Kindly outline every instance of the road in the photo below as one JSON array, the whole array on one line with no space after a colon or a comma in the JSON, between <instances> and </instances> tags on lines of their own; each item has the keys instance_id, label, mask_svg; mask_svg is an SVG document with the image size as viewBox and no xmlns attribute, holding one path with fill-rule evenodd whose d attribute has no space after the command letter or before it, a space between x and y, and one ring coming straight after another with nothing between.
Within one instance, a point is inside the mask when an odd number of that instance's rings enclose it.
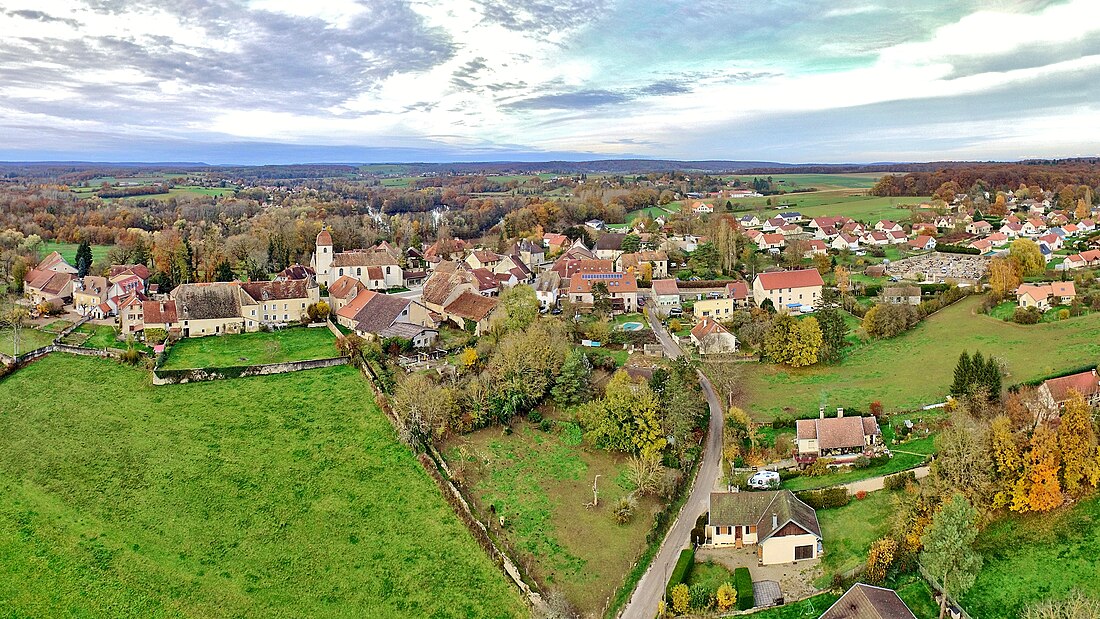
<instances>
[{"instance_id":1,"label":"road","mask_svg":"<svg viewBox=\"0 0 1100 619\"><path fill-rule=\"evenodd\" d=\"M724 416L722 406L709 380L700 372L700 383L710 408L711 416L703 458L690 494L677 518L670 528L657 555L640 581L620 616L625 619L652 619L656 616L658 604L662 598L669 575L673 569L681 551L689 545L691 532L698 517L707 511L709 506L709 495L719 478ZM678 358L682 353L678 343L662 328L651 307L646 311L651 327L670 358Z\"/></svg>"},{"instance_id":2,"label":"road","mask_svg":"<svg viewBox=\"0 0 1100 619\"><path fill-rule=\"evenodd\" d=\"M417 286L419 287L414 287L409 290L405 292L395 293L391 296L395 296L419 302L422 294L422 286Z\"/></svg>"}]
</instances>

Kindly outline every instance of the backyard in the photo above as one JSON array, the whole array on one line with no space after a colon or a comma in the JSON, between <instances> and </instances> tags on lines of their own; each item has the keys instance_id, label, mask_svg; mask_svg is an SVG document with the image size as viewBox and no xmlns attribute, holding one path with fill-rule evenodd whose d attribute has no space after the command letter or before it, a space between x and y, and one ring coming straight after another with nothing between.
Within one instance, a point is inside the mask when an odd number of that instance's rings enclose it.
<instances>
[{"instance_id":1,"label":"backyard","mask_svg":"<svg viewBox=\"0 0 1100 619\"><path fill-rule=\"evenodd\" d=\"M1074 588L1095 593L1100 573L1100 498L1095 496L1072 507L1049 514L1005 516L993 522L978 537L978 547L985 561L973 587L960 601L962 605L972 616L987 619L1015 619L1027 604L1037 600L1064 597Z\"/></svg>"},{"instance_id":2,"label":"backyard","mask_svg":"<svg viewBox=\"0 0 1100 619\"><path fill-rule=\"evenodd\" d=\"M910 441L896 447L891 446L892 456L882 464L859 469L853 469L814 477L804 476L795 477L784 481L783 488L794 491L819 488L842 484L846 484L862 480L891 474L915 468L921 465L934 451L933 438L932 436Z\"/></svg>"},{"instance_id":3,"label":"backyard","mask_svg":"<svg viewBox=\"0 0 1100 619\"><path fill-rule=\"evenodd\" d=\"M892 339L876 340L850 350L838 365L820 365L796 369L760 363L745 364L749 407L755 419L768 420L782 414L797 416L815 412L820 405L865 408L873 401L880 400L888 411L907 410L942 401L950 385L958 356L964 350L1002 358L1007 366L1006 386L1078 367L1084 360L1100 360L1100 313L1055 323L1025 326L1001 322L975 312L982 298L975 296L963 300L937 313L906 333Z\"/></svg>"},{"instance_id":4,"label":"backyard","mask_svg":"<svg viewBox=\"0 0 1100 619\"><path fill-rule=\"evenodd\" d=\"M275 331L189 338L182 339L170 347L161 369L182 369L255 365L338 357L334 335L326 328L294 327Z\"/></svg>"},{"instance_id":5,"label":"backyard","mask_svg":"<svg viewBox=\"0 0 1100 619\"><path fill-rule=\"evenodd\" d=\"M18 329L18 337L12 328L8 327L0 329L0 353L14 357L16 353L16 345L18 345L18 354L23 354L51 344L56 336L56 334L28 327Z\"/></svg>"},{"instance_id":6,"label":"backyard","mask_svg":"<svg viewBox=\"0 0 1100 619\"><path fill-rule=\"evenodd\" d=\"M613 521L611 508L619 498L631 490L624 478L626 457L583 446L580 427L568 422L556 422L549 432L524 421L508 436L497 427L450 439L444 450L448 461L459 474L467 491L486 520L492 512L504 518L503 536L519 552L519 559L545 588L559 590L585 614L601 614L609 597L614 593L644 548L657 506L655 498L642 499L632 521L622 526ZM593 479L598 476L599 506L591 509Z\"/></svg>"},{"instance_id":7,"label":"backyard","mask_svg":"<svg viewBox=\"0 0 1100 619\"><path fill-rule=\"evenodd\" d=\"M889 533L897 492L884 490L870 493L862 500L853 497L850 503L843 507L817 510L825 552L821 562L823 573L814 583L820 587L828 586L832 581L833 574L846 572L865 563L871 543Z\"/></svg>"},{"instance_id":8,"label":"backyard","mask_svg":"<svg viewBox=\"0 0 1100 619\"><path fill-rule=\"evenodd\" d=\"M0 400L6 403L0 426L0 598L8 616L361 617L365 616L512 617L527 615L519 596L472 539L371 399L368 387L355 368L342 367L210 383L152 387L146 373L110 361L53 354L0 381Z\"/></svg>"}]
</instances>

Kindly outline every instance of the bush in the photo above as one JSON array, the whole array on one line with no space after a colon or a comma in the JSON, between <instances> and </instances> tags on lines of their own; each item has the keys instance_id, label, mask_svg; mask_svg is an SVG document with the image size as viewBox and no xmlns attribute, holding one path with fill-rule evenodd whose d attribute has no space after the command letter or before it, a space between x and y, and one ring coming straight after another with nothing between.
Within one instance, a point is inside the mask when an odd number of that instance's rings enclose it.
<instances>
[{"instance_id":1,"label":"bush","mask_svg":"<svg viewBox=\"0 0 1100 619\"><path fill-rule=\"evenodd\" d=\"M670 579L666 587L666 593L671 596L672 590L687 579L694 564L694 549L689 548L681 551L680 555L670 576Z\"/></svg>"},{"instance_id":2,"label":"bush","mask_svg":"<svg viewBox=\"0 0 1100 619\"><path fill-rule=\"evenodd\" d=\"M553 428L553 421L549 419L543 419L539 425L540 429L544 432L550 432Z\"/></svg>"},{"instance_id":3,"label":"bush","mask_svg":"<svg viewBox=\"0 0 1100 619\"><path fill-rule=\"evenodd\" d=\"M690 609L690 594L688 588L685 584L679 584L671 591L672 607L673 612L677 614L684 614Z\"/></svg>"},{"instance_id":4,"label":"bush","mask_svg":"<svg viewBox=\"0 0 1100 619\"><path fill-rule=\"evenodd\" d=\"M735 569L734 574L734 585L737 595L737 606L739 610L747 610L753 608L755 605L754 595L751 576L747 567L740 567Z\"/></svg>"},{"instance_id":5,"label":"bush","mask_svg":"<svg viewBox=\"0 0 1100 619\"><path fill-rule=\"evenodd\" d=\"M798 498L814 509L824 509L840 507L847 505L850 501L851 497L846 487L830 487L822 489L804 491L798 494Z\"/></svg>"},{"instance_id":6,"label":"bush","mask_svg":"<svg viewBox=\"0 0 1100 619\"><path fill-rule=\"evenodd\" d=\"M1040 311L1034 307L1026 307L1028 308L1018 307L1014 310L1012 319L1015 323L1028 325L1038 323L1041 319L1042 316Z\"/></svg>"},{"instance_id":7,"label":"bush","mask_svg":"<svg viewBox=\"0 0 1100 619\"><path fill-rule=\"evenodd\" d=\"M836 461L834 458L817 458L810 466L803 470L803 476L814 477L824 475L830 472L829 465Z\"/></svg>"},{"instance_id":8,"label":"bush","mask_svg":"<svg viewBox=\"0 0 1100 619\"><path fill-rule=\"evenodd\" d=\"M857 500L863 500L867 497L867 493L868 494L866 490L858 490L855 496Z\"/></svg>"},{"instance_id":9,"label":"bush","mask_svg":"<svg viewBox=\"0 0 1100 619\"><path fill-rule=\"evenodd\" d=\"M736 592L732 585L728 582L724 582L719 587L716 594L717 609L721 612L726 612L732 609L736 601Z\"/></svg>"},{"instance_id":10,"label":"bush","mask_svg":"<svg viewBox=\"0 0 1100 619\"><path fill-rule=\"evenodd\" d=\"M914 471L906 471L901 473L890 475L884 478L884 489L890 491L904 489L910 484L917 483Z\"/></svg>"},{"instance_id":11,"label":"bush","mask_svg":"<svg viewBox=\"0 0 1100 619\"><path fill-rule=\"evenodd\" d=\"M529 413L528 418L531 423L538 424L542 422L543 418L542 414L537 410L533 410Z\"/></svg>"},{"instance_id":12,"label":"bush","mask_svg":"<svg viewBox=\"0 0 1100 619\"><path fill-rule=\"evenodd\" d=\"M871 466L871 459L866 456L861 455L854 460L852 466L856 469L865 469Z\"/></svg>"},{"instance_id":13,"label":"bush","mask_svg":"<svg viewBox=\"0 0 1100 619\"><path fill-rule=\"evenodd\" d=\"M1067 320L1070 316L1070 309L1060 309L1057 314L1058 320Z\"/></svg>"},{"instance_id":14,"label":"bush","mask_svg":"<svg viewBox=\"0 0 1100 619\"><path fill-rule=\"evenodd\" d=\"M794 428L796 424L794 417L780 415L771 422L772 429L779 429Z\"/></svg>"},{"instance_id":15,"label":"bush","mask_svg":"<svg viewBox=\"0 0 1100 619\"><path fill-rule=\"evenodd\" d=\"M714 604L714 594L706 584L702 583L696 583L689 587L690 604L692 609L699 611L706 611Z\"/></svg>"},{"instance_id":16,"label":"bush","mask_svg":"<svg viewBox=\"0 0 1100 619\"><path fill-rule=\"evenodd\" d=\"M158 345L164 343L169 335L165 329L152 328L144 330L144 337L147 342L153 345Z\"/></svg>"},{"instance_id":17,"label":"bush","mask_svg":"<svg viewBox=\"0 0 1100 619\"><path fill-rule=\"evenodd\" d=\"M632 520L637 505L637 501L631 493L622 497L617 501L613 511L613 515L615 522L621 525L626 524Z\"/></svg>"}]
</instances>

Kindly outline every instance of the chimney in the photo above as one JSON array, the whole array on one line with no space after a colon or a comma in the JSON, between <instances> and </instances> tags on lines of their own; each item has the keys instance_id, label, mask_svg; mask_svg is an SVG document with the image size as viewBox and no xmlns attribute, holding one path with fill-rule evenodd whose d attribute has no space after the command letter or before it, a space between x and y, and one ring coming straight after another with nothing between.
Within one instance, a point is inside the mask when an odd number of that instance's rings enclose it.
<instances>
[{"instance_id":1,"label":"chimney","mask_svg":"<svg viewBox=\"0 0 1100 619\"><path fill-rule=\"evenodd\" d=\"M843 418L844 416L844 408L842 407L838 407L837 410L837 417L839 418Z\"/></svg>"},{"instance_id":2,"label":"chimney","mask_svg":"<svg viewBox=\"0 0 1100 619\"><path fill-rule=\"evenodd\" d=\"M819 407L819 418L824 420L825 416L825 408L826 407L823 406Z\"/></svg>"},{"instance_id":3,"label":"chimney","mask_svg":"<svg viewBox=\"0 0 1100 619\"><path fill-rule=\"evenodd\" d=\"M773 513L772 518L772 528L773 530L778 528L778 518L777 514Z\"/></svg>"}]
</instances>

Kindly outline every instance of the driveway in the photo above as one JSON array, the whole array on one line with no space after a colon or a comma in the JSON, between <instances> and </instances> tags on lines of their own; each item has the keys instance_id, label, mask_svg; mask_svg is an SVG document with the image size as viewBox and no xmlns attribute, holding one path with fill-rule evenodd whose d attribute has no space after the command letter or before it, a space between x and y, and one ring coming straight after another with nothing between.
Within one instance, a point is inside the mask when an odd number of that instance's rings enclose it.
<instances>
[{"instance_id":1,"label":"driveway","mask_svg":"<svg viewBox=\"0 0 1100 619\"><path fill-rule=\"evenodd\" d=\"M668 578L682 550L689 547L691 531L698 517L707 511L709 504L709 495L719 479L724 415L723 408L709 380L700 372L700 383L708 403L711 414L709 428L702 461L689 496L680 513L670 528L657 555L639 582L629 601L620 614L624 619L653 619L656 615L658 604L663 597ZM653 330L669 358L678 358L682 353L681 349L656 318L650 307L646 312Z\"/></svg>"},{"instance_id":2,"label":"driveway","mask_svg":"<svg viewBox=\"0 0 1100 619\"><path fill-rule=\"evenodd\" d=\"M848 489L850 494L855 494L860 491L873 492L884 489L884 480L886 476L880 476L842 485ZM923 466L913 469L916 479L922 479L930 474L930 466Z\"/></svg>"},{"instance_id":3,"label":"driveway","mask_svg":"<svg viewBox=\"0 0 1100 619\"><path fill-rule=\"evenodd\" d=\"M709 561L720 564L732 571L739 567L747 567L754 582L765 580L775 581L779 583L784 598L790 600L801 599L817 592L812 583L818 574L820 559L816 559L772 565L760 565L757 555L756 546L738 549L725 547L721 548L710 548L702 547L696 550L696 563L705 563Z\"/></svg>"}]
</instances>

